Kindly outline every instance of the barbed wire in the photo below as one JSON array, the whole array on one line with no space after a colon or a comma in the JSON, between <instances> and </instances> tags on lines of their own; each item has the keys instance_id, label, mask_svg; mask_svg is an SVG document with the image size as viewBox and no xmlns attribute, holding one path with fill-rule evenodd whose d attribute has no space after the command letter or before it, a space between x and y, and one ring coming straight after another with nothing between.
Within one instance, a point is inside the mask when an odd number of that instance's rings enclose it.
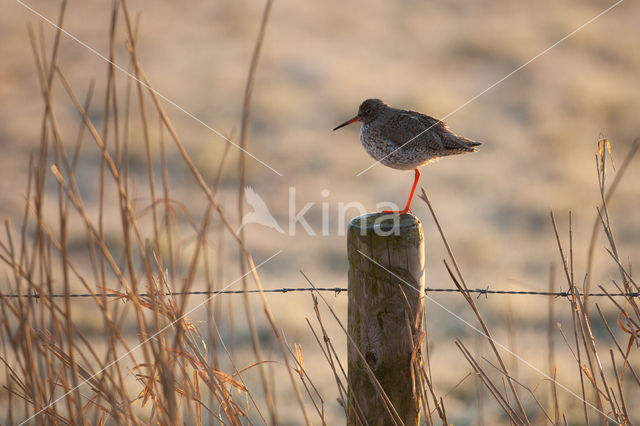
<instances>
[{"instance_id":1,"label":"barbed wire","mask_svg":"<svg viewBox=\"0 0 640 426\"><path fill-rule=\"evenodd\" d=\"M507 290L493 290L488 288L484 289L470 289L464 290L452 288L425 288L425 294L431 292L454 293L464 292L481 295L498 294L521 295L535 295L544 296L567 297L572 295L572 292L568 291L551 292ZM115 292L111 293L83 293L42 295L35 293L24 294L20 295L16 294L4 294L0 293L0 298L19 298L19 297L36 299L45 298L63 298L67 297L72 298L102 297L126 299L130 298L129 293L124 293ZM155 293L138 293L137 297L199 295L237 294L252 293L260 293L260 290L223 290L221 291L198 291ZM347 292L349 289L342 287L325 287L321 288L308 287L290 288L266 289L261 292L268 293L311 292L315 291L320 292L333 292L337 295L343 292ZM596 293L577 293L582 296L605 297L640 297L640 292L618 293L609 293L600 292Z\"/></svg>"}]
</instances>

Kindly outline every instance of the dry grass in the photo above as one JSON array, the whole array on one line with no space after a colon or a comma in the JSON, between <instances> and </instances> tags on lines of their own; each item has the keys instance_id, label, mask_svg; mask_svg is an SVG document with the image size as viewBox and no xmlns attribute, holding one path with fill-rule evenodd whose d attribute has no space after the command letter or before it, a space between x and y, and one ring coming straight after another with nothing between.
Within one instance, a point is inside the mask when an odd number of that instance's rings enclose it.
<instances>
[{"instance_id":1,"label":"dry grass","mask_svg":"<svg viewBox=\"0 0 640 426\"><path fill-rule=\"evenodd\" d=\"M556 357L553 334L554 306L549 298L549 330L546 350L549 358L549 372L537 371L548 381L550 390L542 392L518 381L503 359L505 351L515 356L528 367L537 368L502 344L495 341L475 302L466 290L469 290L462 275L433 209L424 190L421 197L428 205L448 252L453 270L445 260L445 265L454 283L472 310L481 327L477 332L486 338L491 349L494 361L487 357L482 357L482 362L470 352L462 340L456 339L456 344L511 423L516 424L527 424L547 421L552 424L567 424L576 421L575 417L567 414L564 404L559 402L558 391L559 387L582 402L585 424L592 422L624 424L632 424L634 416L639 414L632 409L631 414L626 407L636 407L635 395L640 385L631 360L633 346L637 349L640 330L637 325L640 319L637 301L639 288L628 271L620 261L611 224L608 219L607 202L612 196L618 183L640 146L640 139L636 139L622 166L608 191L606 185L606 155L611 150L608 140L601 138L598 142L597 170L601 201L598 211L599 224L609 243L608 252L619 269L620 277L611 281L620 293L627 294L620 302L608 296L617 309L618 336L610 328L599 304L594 303L601 317L594 319L588 315L589 292L575 283L571 213L569 215L569 256L561 240L553 212L551 218L569 294L568 299L573 328L573 340L566 338L558 322L558 327L574 357L581 386L581 394L577 395L557 380L558 367L554 361ZM592 330L595 324L604 325L607 329L610 339L596 339ZM526 410L519 396L523 392L530 397L529 406ZM600 353L608 353L611 363L602 362ZM625 370L628 370L627 389L623 387ZM594 230L590 247L594 245L597 234ZM554 283L551 279L548 290L553 293ZM603 293L610 294L605 287L599 286ZM539 401L542 393L547 403ZM585 285L589 275L588 271L584 279ZM553 266L550 275L554 279ZM625 351L624 340L628 338Z\"/></svg>"},{"instance_id":2,"label":"dry grass","mask_svg":"<svg viewBox=\"0 0 640 426\"><path fill-rule=\"evenodd\" d=\"M284 327L276 312L291 303L269 299L262 291L258 300L244 293L241 310L231 296L216 296L214 292L242 281L242 289L264 289L259 272L278 252L261 246L260 261L255 261L243 232L236 232L243 210L247 158L228 143L216 152L214 166L186 146L146 73L137 48L137 26L124 1L112 3L108 56L112 61L126 46L127 69L133 80L110 64L104 81L91 82L82 100L59 57L60 32L47 42L43 28L29 30L43 107L42 118L28 123L40 129L39 151L29 161L23 211L15 223L7 220L0 247L5 283L2 287L0 357L3 363L2 423L116 424L268 424L289 423L332 424L345 419L349 388L346 373L344 311L319 292L308 301L316 317ZM493 328L486 316L501 312L464 292L468 287L451 247L448 241L424 190L423 196L448 252L445 268L466 306L455 314L474 326L480 339L455 338L441 330L452 325L446 321L425 320L429 333L421 338L423 360L414 360L423 407L422 421L428 424L470 423L565 424L586 422L632 424L640 417L640 380L636 372L640 315L636 297L593 299L588 292L639 292L626 254L621 253L609 212L610 203L640 144L636 139L610 184L607 180L608 141L600 139L597 154L597 171L600 205L588 246L588 261L583 277L577 271L571 214L566 237L551 214L564 284L572 295L564 300L549 298L545 337L518 322L530 299L517 299L504 327ZM247 148L252 89L272 3L266 2L245 87L239 145ZM605 287L592 280L596 259L618 272ZM221 199L227 176L237 177L237 185L225 191L237 193L237 209ZM609 258L597 258L596 243L599 234L605 236ZM181 171L190 182L177 184L170 179L170 167ZM166 295L170 292L186 293L195 289L209 291L213 296ZM556 289L554 267L550 267L549 291ZM456 348L468 367L451 361ZM67 4L63 1L57 21L63 23ZM388 407L389 421L400 423L392 407ZM91 298L71 299L76 292L90 293ZM478 50L460 45L459 55ZM562 329L560 317L569 322L571 329ZM546 372L532 366L547 364ZM448 363L433 358L447 356Z\"/></svg>"}]
</instances>

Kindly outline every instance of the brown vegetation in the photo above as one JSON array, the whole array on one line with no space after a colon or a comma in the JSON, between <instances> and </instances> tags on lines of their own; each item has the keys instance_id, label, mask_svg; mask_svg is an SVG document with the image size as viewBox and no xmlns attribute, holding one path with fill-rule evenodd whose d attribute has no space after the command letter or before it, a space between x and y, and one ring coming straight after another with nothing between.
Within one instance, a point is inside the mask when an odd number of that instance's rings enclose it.
<instances>
[{"instance_id":1,"label":"brown vegetation","mask_svg":"<svg viewBox=\"0 0 640 426\"><path fill-rule=\"evenodd\" d=\"M4 281L0 289L0 346L2 423L63 424L206 424L287 423L332 424L344 421L347 396L345 310L319 291L306 299L312 319L296 312L295 324L284 322L278 311L293 309L291 301L277 301L264 294L260 273L281 251L265 244L250 250L243 232L236 231L242 217L246 170L245 153L238 156L237 177L233 161L234 139L227 134L224 148L204 162L181 138L164 107L167 98L153 88L137 49L137 23L124 0L112 3L107 76L97 84L92 80L82 100L59 55L61 31L47 42L43 28L28 28L41 90L43 116L29 124L40 129L39 151L30 158L22 214L6 221L0 249ZM421 380L416 389L424 399L422 421L431 424L467 423L563 424L588 422L630 424L640 418L640 385L638 355L640 332L639 288L632 275L631 260L620 249L609 207L614 193L633 162L640 143L637 138L609 184L609 142L600 137L597 153L599 204L593 230L587 238L588 261L582 273L574 266L577 250L571 213L565 229L551 216L559 269L569 296L496 296L498 308L472 296L451 247L462 243L450 244L424 189L421 197L427 204L446 249L444 267L466 308L456 305L455 314L427 292L426 334L422 340ZM239 145L246 149L253 83L271 6L266 4L245 88ZM233 188L239 205L220 201L226 177L238 178ZM259 296L228 296L215 293L240 282L244 290L258 290ZM604 264L615 271L607 285L592 279L595 267ZM528 306L534 306L547 334L526 325ZM125 44L128 63L118 69L113 61ZM170 169L181 171L188 184L172 182ZM548 291L557 291L556 272L550 266ZM588 297L595 292L628 294L624 297ZM595 249L598 235L605 235L606 252ZM95 107L96 86L105 90L99 108ZM332 268L325 259L311 267L319 270ZM300 281L314 288L314 279L304 273ZM19 186L17 179L4 175L5 185ZM63 23L66 5L64 1L56 22ZM540 297L547 297L548 309L541 310ZM469 365L453 361L453 352ZM209 293L205 296L188 294L195 290ZM560 316L571 329L562 329ZM460 46L463 53L476 48ZM116 40L123 33L126 44ZM90 297L73 298L79 292Z\"/></svg>"}]
</instances>

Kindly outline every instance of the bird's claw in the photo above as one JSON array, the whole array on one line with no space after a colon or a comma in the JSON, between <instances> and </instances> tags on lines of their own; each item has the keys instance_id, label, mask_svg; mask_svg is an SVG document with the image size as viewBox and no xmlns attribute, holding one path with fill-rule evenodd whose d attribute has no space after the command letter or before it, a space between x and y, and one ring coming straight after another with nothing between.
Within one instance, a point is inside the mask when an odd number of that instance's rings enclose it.
<instances>
[{"instance_id":1,"label":"bird's claw","mask_svg":"<svg viewBox=\"0 0 640 426\"><path fill-rule=\"evenodd\" d=\"M406 209L397 211L387 210L383 210L382 213L389 214L396 214L400 215L408 213L412 214L412 211L409 209Z\"/></svg>"}]
</instances>

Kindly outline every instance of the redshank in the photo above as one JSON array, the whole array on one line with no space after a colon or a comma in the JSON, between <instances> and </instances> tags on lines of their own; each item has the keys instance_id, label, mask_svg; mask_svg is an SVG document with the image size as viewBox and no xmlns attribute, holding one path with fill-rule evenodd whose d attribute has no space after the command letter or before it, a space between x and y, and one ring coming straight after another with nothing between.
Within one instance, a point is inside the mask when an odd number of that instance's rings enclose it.
<instances>
[{"instance_id":1,"label":"redshank","mask_svg":"<svg viewBox=\"0 0 640 426\"><path fill-rule=\"evenodd\" d=\"M360 106L356 116L333 129L334 131L349 124L359 121L363 123L360 134L362 144L369 155L382 164L395 169L406 170L414 169L415 177L409 198L404 209L399 211L383 211L387 213L397 213L402 214L410 212L411 203L420 175L418 168L445 156L475 152L481 143L462 137L450 131L444 122L414 111L392 108L380 99L367 99Z\"/></svg>"}]
</instances>

